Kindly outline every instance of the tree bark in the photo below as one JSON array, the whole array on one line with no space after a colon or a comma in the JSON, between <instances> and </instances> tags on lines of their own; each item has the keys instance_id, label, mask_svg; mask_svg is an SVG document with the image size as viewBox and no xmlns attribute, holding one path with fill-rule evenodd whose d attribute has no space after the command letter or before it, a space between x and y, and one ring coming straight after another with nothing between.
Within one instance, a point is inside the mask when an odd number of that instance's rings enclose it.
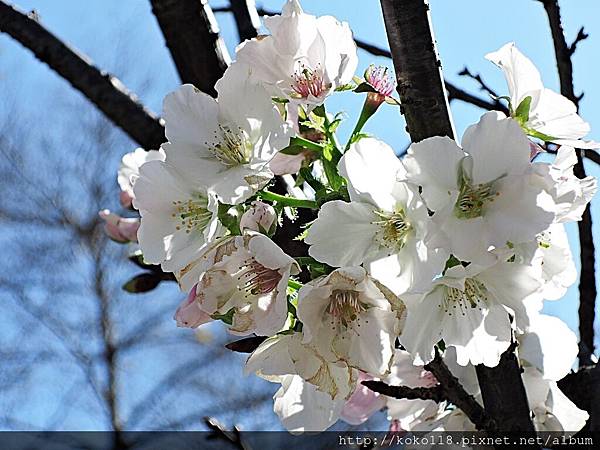
<instances>
[{"instance_id":1,"label":"tree bark","mask_svg":"<svg viewBox=\"0 0 600 450\"><path fill-rule=\"evenodd\" d=\"M429 15L429 3L425 0L381 0L382 9L396 75L399 95L411 140L417 142L432 136L447 136L454 139L454 131L441 71L441 63L438 57Z\"/></svg>"},{"instance_id":2,"label":"tree bark","mask_svg":"<svg viewBox=\"0 0 600 450\"><path fill-rule=\"evenodd\" d=\"M220 37L218 25L207 0L151 0L152 10L159 24L182 82L192 84L205 93L216 96L215 83L222 76L230 61L229 54L223 41Z\"/></svg>"},{"instance_id":3,"label":"tree bark","mask_svg":"<svg viewBox=\"0 0 600 450\"><path fill-rule=\"evenodd\" d=\"M441 69L441 64L437 54L430 18L428 1L424 0L381 0L385 24L398 83L398 90L406 119L408 131L413 142L434 136L446 136L454 138L454 131L447 100ZM495 421L499 431L535 431L529 415L528 403L518 363L512 347L503 356L499 366L495 368L477 368L485 409Z\"/></svg>"},{"instance_id":4,"label":"tree bark","mask_svg":"<svg viewBox=\"0 0 600 450\"><path fill-rule=\"evenodd\" d=\"M257 11L255 0L230 0L230 5L236 24L240 41L241 42L257 37L261 26L260 17Z\"/></svg>"},{"instance_id":5,"label":"tree bark","mask_svg":"<svg viewBox=\"0 0 600 450\"><path fill-rule=\"evenodd\" d=\"M33 52L36 57L55 71L90 100L114 123L125 131L133 140L146 149L156 149L165 141L164 130L158 117L144 107L135 96L127 90L120 80L94 66L88 57L72 49L43 27L34 17L23 14L4 2L0 0L0 31L4 32Z\"/></svg>"}]
</instances>

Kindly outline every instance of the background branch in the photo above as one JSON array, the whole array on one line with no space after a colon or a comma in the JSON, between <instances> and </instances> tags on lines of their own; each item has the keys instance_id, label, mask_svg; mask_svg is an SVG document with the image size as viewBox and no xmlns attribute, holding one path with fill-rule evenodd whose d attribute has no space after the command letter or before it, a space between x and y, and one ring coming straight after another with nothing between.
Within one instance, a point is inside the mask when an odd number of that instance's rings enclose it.
<instances>
[{"instance_id":1,"label":"background branch","mask_svg":"<svg viewBox=\"0 0 600 450\"><path fill-rule=\"evenodd\" d=\"M158 118L138 101L117 78L95 67L86 56L73 50L39 24L34 14L28 16L18 11L3 1L0 1L0 31L6 33L33 52L37 58L59 74L97 106L113 123L122 129L141 146L147 149L158 148L164 140L164 130Z\"/></svg>"},{"instance_id":2,"label":"background branch","mask_svg":"<svg viewBox=\"0 0 600 450\"><path fill-rule=\"evenodd\" d=\"M152 10L161 29L182 82L192 84L202 91L216 97L214 86L216 82L222 75L230 62L230 58L225 45L219 34L219 28L207 0L151 0Z\"/></svg>"},{"instance_id":3,"label":"background branch","mask_svg":"<svg viewBox=\"0 0 600 450\"><path fill-rule=\"evenodd\" d=\"M230 0L230 7L235 20L239 38L241 42L257 37L261 26L260 17L257 10L255 0Z\"/></svg>"},{"instance_id":4,"label":"background branch","mask_svg":"<svg viewBox=\"0 0 600 450\"><path fill-rule=\"evenodd\" d=\"M579 332L580 336L579 351L579 365L583 366L591 364L594 351L594 332L595 306L597 291L595 277L595 249L592 231L591 202L586 208L578 224L580 243L580 257L581 269L579 286L580 302L578 314L579 318ZM581 96L576 96L574 91L573 74L573 67L571 57L578 43L587 37L581 28L572 46L567 44L562 26L560 8L557 0L537 0L542 3L547 14L552 36L560 82L561 94L568 98L578 106ZM582 157L582 152L578 150L578 161L574 168L575 175L579 178L586 178L586 173Z\"/></svg>"}]
</instances>

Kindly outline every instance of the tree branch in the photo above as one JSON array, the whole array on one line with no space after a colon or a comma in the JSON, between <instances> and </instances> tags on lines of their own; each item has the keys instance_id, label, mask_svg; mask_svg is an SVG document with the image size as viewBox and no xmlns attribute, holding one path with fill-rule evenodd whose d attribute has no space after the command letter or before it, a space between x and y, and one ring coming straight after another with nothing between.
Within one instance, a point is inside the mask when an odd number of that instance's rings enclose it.
<instances>
[{"instance_id":1,"label":"tree branch","mask_svg":"<svg viewBox=\"0 0 600 450\"><path fill-rule=\"evenodd\" d=\"M412 141L416 142L432 136L448 136L454 139L454 131L448 107L439 60L437 56L429 14L429 6L427 0L381 0L385 24L398 82L398 89ZM511 347L497 368L484 370L479 379L486 411L495 419L498 429L502 431L535 431L529 415L528 404L516 357ZM438 358L425 368L433 373L444 387L454 386L449 392L459 392L460 385ZM479 413L483 411L479 404L471 402L464 405L457 404L470 418L470 413ZM501 393L503 398L495 399L491 392ZM451 401L466 401L459 396ZM511 402L503 401L510 396ZM463 407L476 409L467 411ZM511 416L517 410L516 417ZM510 409L505 406L510 403ZM526 411L525 416L520 412ZM483 419L478 417L479 423Z\"/></svg>"},{"instance_id":2,"label":"tree branch","mask_svg":"<svg viewBox=\"0 0 600 450\"><path fill-rule=\"evenodd\" d=\"M579 286L580 302L578 314L580 338L579 349L579 367L591 364L594 351L594 332L595 306L597 291L595 277L595 251L592 230L592 221L589 203L578 225L580 242L580 255L581 269ZM569 46L566 42L562 25L559 5L557 0L537 0L542 3L547 14L553 40L556 59L560 82L561 94L573 101L578 107L581 96L576 96L574 91L573 74L573 67L571 57L578 42L587 37L581 28L573 44ZM575 175L579 178L585 178L586 174L581 151L578 151L578 161L574 168Z\"/></svg>"},{"instance_id":3,"label":"tree branch","mask_svg":"<svg viewBox=\"0 0 600 450\"><path fill-rule=\"evenodd\" d=\"M129 92L117 78L100 70L91 63L89 58L73 50L39 24L34 15L28 16L18 11L3 1L0 1L0 31L4 32L33 52L36 57L55 71L90 100L114 123L121 128L135 141L144 148L158 148L164 140L164 130L158 118L141 104L134 95Z\"/></svg>"},{"instance_id":4,"label":"tree branch","mask_svg":"<svg viewBox=\"0 0 600 450\"><path fill-rule=\"evenodd\" d=\"M481 90L488 93L491 97L498 97L497 93L486 84L482 78L480 74L475 74L471 73L469 69L465 66L461 72L459 72L459 76L465 76L471 78L479 84Z\"/></svg>"},{"instance_id":5,"label":"tree branch","mask_svg":"<svg viewBox=\"0 0 600 450\"><path fill-rule=\"evenodd\" d=\"M494 369L481 365L476 366L477 377L480 385L482 397L486 410L496 421L504 432L516 432L535 433L535 429L531 420L526 392L521 379L521 369L514 351L517 345L513 343L501 357L500 362Z\"/></svg>"},{"instance_id":6,"label":"tree branch","mask_svg":"<svg viewBox=\"0 0 600 450\"><path fill-rule=\"evenodd\" d=\"M395 70L402 111L406 119L407 129L414 143L433 136L447 136L454 139L454 129L449 110L441 69L441 65L433 38L428 4L427 0L381 0L385 25Z\"/></svg>"},{"instance_id":7,"label":"tree branch","mask_svg":"<svg viewBox=\"0 0 600 450\"><path fill-rule=\"evenodd\" d=\"M216 97L214 86L225 70L230 60L226 47L219 35L219 30L216 20L207 0L150 0L153 12L159 24L182 82L193 84L202 91Z\"/></svg>"},{"instance_id":8,"label":"tree branch","mask_svg":"<svg viewBox=\"0 0 600 450\"><path fill-rule=\"evenodd\" d=\"M230 7L234 17L236 24L240 41L241 42L257 37L261 26L260 17L257 10L255 0L230 0Z\"/></svg>"},{"instance_id":9,"label":"tree branch","mask_svg":"<svg viewBox=\"0 0 600 450\"><path fill-rule=\"evenodd\" d=\"M446 400L443 389L440 385L431 388L419 387L413 388L405 386L401 386L389 385L381 381L371 380L366 380L361 383L372 391L397 399L405 399L412 400L417 399L428 400L432 400L439 403Z\"/></svg>"},{"instance_id":10,"label":"tree branch","mask_svg":"<svg viewBox=\"0 0 600 450\"><path fill-rule=\"evenodd\" d=\"M437 353L435 359L425 366L425 369L432 372L442 387L444 391L445 396L449 401L462 410L478 429L488 431L494 433L497 429L497 425L494 420L475 399L475 398L466 392L460 383L458 379L454 376L438 354Z\"/></svg>"}]
</instances>

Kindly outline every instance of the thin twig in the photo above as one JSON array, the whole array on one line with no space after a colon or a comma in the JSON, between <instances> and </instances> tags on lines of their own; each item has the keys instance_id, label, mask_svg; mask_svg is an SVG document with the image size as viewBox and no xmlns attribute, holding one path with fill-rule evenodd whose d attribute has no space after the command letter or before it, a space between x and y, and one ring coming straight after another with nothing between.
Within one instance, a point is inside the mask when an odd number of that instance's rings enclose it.
<instances>
[{"instance_id":1,"label":"thin twig","mask_svg":"<svg viewBox=\"0 0 600 450\"><path fill-rule=\"evenodd\" d=\"M413 388L404 386L389 385L381 381L371 380L366 380L361 383L372 391L397 399L405 399L412 400L416 399L427 400L432 400L439 403L445 400L444 392L442 387L438 385L430 388L420 387Z\"/></svg>"},{"instance_id":2,"label":"thin twig","mask_svg":"<svg viewBox=\"0 0 600 450\"><path fill-rule=\"evenodd\" d=\"M138 144L147 149L158 148L164 140L164 130L157 116L148 110L138 101L137 97L128 91L120 80L94 66L88 57L72 49L47 30L39 23L35 14L27 15L18 11L4 1L0 1L0 31L4 32L33 52L38 59L45 63L84 95L116 125L123 129Z\"/></svg>"},{"instance_id":3,"label":"thin twig","mask_svg":"<svg viewBox=\"0 0 600 450\"><path fill-rule=\"evenodd\" d=\"M459 76L465 76L471 78L476 81L479 85L481 90L488 93L491 97L498 97L497 93L486 84L482 78L480 74L474 74L465 66L461 72L459 72Z\"/></svg>"}]
</instances>

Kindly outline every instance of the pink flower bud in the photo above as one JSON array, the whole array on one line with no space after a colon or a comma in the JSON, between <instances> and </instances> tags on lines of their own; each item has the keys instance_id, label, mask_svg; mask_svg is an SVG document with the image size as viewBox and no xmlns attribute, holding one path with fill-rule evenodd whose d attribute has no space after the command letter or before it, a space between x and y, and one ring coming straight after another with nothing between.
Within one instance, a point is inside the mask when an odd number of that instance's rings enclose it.
<instances>
[{"instance_id":1,"label":"pink flower bud","mask_svg":"<svg viewBox=\"0 0 600 450\"><path fill-rule=\"evenodd\" d=\"M240 228L242 231L245 229L258 232L270 230L277 218L277 215L274 209L271 205L258 201L254 201L246 212L242 216L240 220Z\"/></svg>"},{"instance_id":2,"label":"pink flower bud","mask_svg":"<svg viewBox=\"0 0 600 450\"><path fill-rule=\"evenodd\" d=\"M358 425L366 421L373 414L385 406L385 399L378 394L360 383L363 381L372 380L373 377L363 372L359 372L357 384L355 391L346 402L340 416L346 422L353 425Z\"/></svg>"},{"instance_id":3,"label":"pink flower bud","mask_svg":"<svg viewBox=\"0 0 600 450\"><path fill-rule=\"evenodd\" d=\"M207 313L200 309L199 303L196 301L197 291L197 283L190 291L186 299L180 304L175 313L174 318L176 321L178 327L184 327L195 328L205 323L207 323L213 320Z\"/></svg>"},{"instance_id":4,"label":"pink flower bud","mask_svg":"<svg viewBox=\"0 0 600 450\"><path fill-rule=\"evenodd\" d=\"M137 242L137 234L140 224L140 218L123 218L107 209L106 209L99 212L99 216L105 221L105 231L109 238L120 243Z\"/></svg>"},{"instance_id":5,"label":"pink flower bud","mask_svg":"<svg viewBox=\"0 0 600 450\"><path fill-rule=\"evenodd\" d=\"M120 203L123 208L128 209L132 207L132 205L133 197L126 191L121 191L119 197Z\"/></svg>"}]
</instances>

